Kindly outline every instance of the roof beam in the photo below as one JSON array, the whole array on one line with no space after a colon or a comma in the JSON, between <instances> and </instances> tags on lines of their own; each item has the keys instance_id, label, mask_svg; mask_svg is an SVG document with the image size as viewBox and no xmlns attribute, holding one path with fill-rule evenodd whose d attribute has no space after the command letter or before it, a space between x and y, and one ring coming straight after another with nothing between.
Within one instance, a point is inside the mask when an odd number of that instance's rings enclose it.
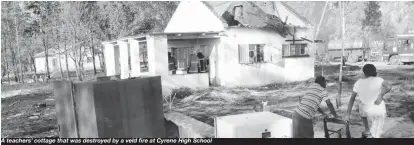
<instances>
[{"instance_id":1,"label":"roof beam","mask_svg":"<svg viewBox=\"0 0 414 145\"><path fill-rule=\"evenodd\" d=\"M101 43L104 44L108 44L108 43L116 45L117 43L117 41L128 41L130 39L142 40L140 41L145 40L146 40L146 36L148 35L140 35L138 36L125 37L114 40L103 42Z\"/></svg>"},{"instance_id":2,"label":"roof beam","mask_svg":"<svg viewBox=\"0 0 414 145\"><path fill-rule=\"evenodd\" d=\"M169 40L180 39L201 39L205 38L203 39L210 38L219 38L221 37L219 33L214 33L216 34L210 33L211 34L206 33L190 34L183 34L179 33L181 34L173 34L167 35L167 37Z\"/></svg>"}]
</instances>

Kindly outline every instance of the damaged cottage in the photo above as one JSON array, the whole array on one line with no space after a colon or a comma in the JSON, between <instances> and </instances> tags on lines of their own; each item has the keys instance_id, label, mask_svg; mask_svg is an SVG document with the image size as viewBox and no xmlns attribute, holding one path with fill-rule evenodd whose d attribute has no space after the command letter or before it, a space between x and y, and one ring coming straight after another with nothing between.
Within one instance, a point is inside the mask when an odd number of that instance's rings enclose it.
<instances>
[{"instance_id":1,"label":"damaged cottage","mask_svg":"<svg viewBox=\"0 0 414 145\"><path fill-rule=\"evenodd\" d=\"M313 25L287 5L282 2L275 2L275 7L270 8L256 5L252 2L245 1L239 2L228 2L218 5L214 2L182 1L179 5L163 32L128 37L102 43L105 47L106 76L112 76L119 75L123 78L146 76L161 76L164 96L168 94L173 88L181 87L198 88L206 88L210 86L252 86L263 85L276 82L286 82L306 80L314 76L314 54L315 50L311 47L313 30Z\"/></svg>"}]
</instances>

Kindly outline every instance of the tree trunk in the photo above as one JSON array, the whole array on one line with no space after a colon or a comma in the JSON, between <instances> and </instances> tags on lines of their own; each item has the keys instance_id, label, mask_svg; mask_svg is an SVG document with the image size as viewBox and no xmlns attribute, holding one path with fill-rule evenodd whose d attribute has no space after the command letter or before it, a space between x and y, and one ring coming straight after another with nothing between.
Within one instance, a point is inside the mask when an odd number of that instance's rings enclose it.
<instances>
[{"instance_id":1,"label":"tree trunk","mask_svg":"<svg viewBox=\"0 0 414 145\"><path fill-rule=\"evenodd\" d=\"M50 72L49 67L48 54L48 50L46 42L47 44L47 35L46 37L46 41L44 37L43 39L44 50L45 58L45 64L46 72L47 82L50 78Z\"/></svg>"},{"instance_id":2,"label":"tree trunk","mask_svg":"<svg viewBox=\"0 0 414 145\"><path fill-rule=\"evenodd\" d=\"M79 55L78 64L79 74L79 78L77 79L82 80L82 70L81 72L82 66L81 64L82 60L82 47L80 44L79 49Z\"/></svg>"},{"instance_id":3,"label":"tree trunk","mask_svg":"<svg viewBox=\"0 0 414 145\"><path fill-rule=\"evenodd\" d=\"M61 62L61 55L59 51L58 55L59 65L61 76L62 81L64 76L64 75Z\"/></svg>"},{"instance_id":4,"label":"tree trunk","mask_svg":"<svg viewBox=\"0 0 414 145\"><path fill-rule=\"evenodd\" d=\"M94 49L93 38L91 34L91 43L92 43L91 47L92 57L93 63L94 75L96 76L97 73L95 63L95 53Z\"/></svg>"},{"instance_id":5,"label":"tree trunk","mask_svg":"<svg viewBox=\"0 0 414 145\"><path fill-rule=\"evenodd\" d=\"M99 57L100 59L101 71L104 72L105 72L105 59L104 58L105 56L103 52L104 52L103 47L101 47L101 57Z\"/></svg>"},{"instance_id":6,"label":"tree trunk","mask_svg":"<svg viewBox=\"0 0 414 145\"><path fill-rule=\"evenodd\" d=\"M78 79L80 79L79 72L79 70L77 69L79 69L77 61L74 59L73 58L75 65L75 71L77 72L75 72Z\"/></svg>"},{"instance_id":7,"label":"tree trunk","mask_svg":"<svg viewBox=\"0 0 414 145\"><path fill-rule=\"evenodd\" d=\"M12 43L13 42L9 41L10 45L12 61L12 65L14 69L14 78L16 83L20 82L19 81L18 77L19 75L17 71L17 69L18 71L16 62L16 58L15 54L16 55L13 48L12 47Z\"/></svg>"},{"instance_id":8,"label":"tree trunk","mask_svg":"<svg viewBox=\"0 0 414 145\"><path fill-rule=\"evenodd\" d=\"M10 79L10 75L9 64L6 58L6 64L7 76L9 84L11 83ZM9 46L10 50L11 48L11 43ZM4 49L7 50L7 48ZM7 41L6 44L7 46ZM5 52L7 55L6 51Z\"/></svg>"},{"instance_id":9,"label":"tree trunk","mask_svg":"<svg viewBox=\"0 0 414 145\"><path fill-rule=\"evenodd\" d=\"M364 43L363 49L364 47L363 51L363 55L362 58L365 65L366 60L365 62L366 56L365 58L368 49L370 48L366 48L369 46L369 45L368 37L371 26L368 26L367 30L364 32L364 36L362 37L364 37L364 41L367 41L368 41L368 44L368 46L365 44ZM366 43L367 43L367 42L364 42Z\"/></svg>"},{"instance_id":10,"label":"tree trunk","mask_svg":"<svg viewBox=\"0 0 414 145\"><path fill-rule=\"evenodd\" d=\"M60 38L59 29L56 29L57 33L57 43L58 57L60 71L61 75L61 79L63 80L64 75L61 62L61 56L60 45L59 40ZM57 28L57 25L56 26Z\"/></svg>"},{"instance_id":11,"label":"tree trunk","mask_svg":"<svg viewBox=\"0 0 414 145\"><path fill-rule=\"evenodd\" d=\"M4 56L2 62L3 60L3 64L1 65L2 71L2 75L1 73L2 77L1 84L3 84L3 77L4 77L7 70L4 64L5 63L7 63L6 58L7 55ZM5 39L1 41L2 43L2 45L1 46L5 48L6 48L5 43L3 42L7 41ZM4 53L2 48L1 50L1 53L5 54L5 51Z\"/></svg>"},{"instance_id":12,"label":"tree trunk","mask_svg":"<svg viewBox=\"0 0 414 145\"><path fill-rule=\"evenodd\" d=\"M45 62L46 74L47 80L46 80L47 82L50 78L49 62L48 53L48 46L47 41L48 43L48 37L45 32L44 29L44 28L41 29L43 36L42 40L43 42L44 48L45 58Z\"/></svg>"},{"instance_id":13,"label":"tree trunk","mask_svg":"<svg viewBox=\"0 0 414 145\"><path fill-rule=\"evenodd\" d=\"M5 71L7 74L7 78L10 85L10 83L9 70L7 58L7 45L6 47L7 43L7 39L6 38L2 39L5 40L2 42L4 42L2 46L4 47L4 56L5 54L3 62L3 63L7 64L5 66Z\"/></svg>"},{"instance_id":14,"label":"tree trunk","mask_svg":"<svg viewBox=\"0 0 414 145\"><path fill-rule=\"evenodd\" d=\"M32 64L33 69L34 73L33 77L31 78L35 81L33 82L37 82L37 72L36 68L34 54L35 56L35 50L33 49L32 48L29 52L29 58ZM36 37L36 33L33 37L33 38L30 39L30 44L33 45L33 39L36 39L37 35Z\"/></svg>"},{"instance_id":15,"label":"tree trunk","mask_svg":"<svg viewBox=\"0 0 414 145\"><path fill-rule=\"evenodd\" d=\"M81 78L79 68L80 66L78 64L80 60L76 61L76 56L77 58L76 53L76 49L72 50L74 51L74 57L73 55L74 59L73 59L75 63L76 73L78 79L81 80ZM73 48L76 48L76 38L77 40L76 33L76 28L74 31L74 44Z\"/></svg>"},{"instance_id":16,"label":"tree trunk","mask_svg":"<svg viewBox=\"0 0 414 145\"><path fill-rule=\"evenodd\" d=\"M20 72L19 78L21 79L19 79L21 83L24 83L24 75L22 67L21 54L20 55L19 39L18 26L17 19L17 15L15 18L15 23L16 27L15 25L16 31L15 30L16 36L16 44L18 57L19 69L19 74Z\"/></svg>"},{"instance_id":17,"label":"tree trunk","mask_svg":"<svg viewBox=\"0 0 414 145\"><path fill-rule=\"evenodd\" d=\"M67 76L67 80L70 80L69 66L68 63L68 52L67 47L66 36L64 42L65 56L66 68Z\"/></svg>"},{"instance_id":18,"label":"tree trunk","mask_svg":"<svg viewBox=\"0 0 414 145\"><path fill-rule=\"evenodd\" d=\"M103 54L98 53L98 55L97 53L98 59L100 63L99 63L101 71L102 71L103 66L102 61L102 57L101 59L102 55Z\"/></svg>"},{"instance_id":19,"label":"tree trunk","mask_svg":"<svg viewBox=\"0 0 414 145\"><path fill-rule=\"evenodd\" d=\"M37 69L35 64L35 60L33 56L31 56L31 59L33 63L34 73L34 82L37 82L37 78L38 80L37 75Z\"/></svg>"}]
</instances>

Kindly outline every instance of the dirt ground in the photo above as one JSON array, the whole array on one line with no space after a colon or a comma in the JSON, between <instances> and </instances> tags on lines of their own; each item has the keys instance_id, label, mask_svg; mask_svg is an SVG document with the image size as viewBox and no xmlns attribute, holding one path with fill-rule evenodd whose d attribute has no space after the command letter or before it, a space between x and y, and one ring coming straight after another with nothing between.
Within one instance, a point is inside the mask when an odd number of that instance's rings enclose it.
<instances>
[{"instance_id":1,"label":"dirt ground","mask_svg":"<svg viewBox=\"0 0 414 145\"><path fill-rule=\"evenodd\" d=\"M177 101L172 110L186 114L210 125L214 126L214 117L239 114L250 112L254 112L253 107L254 104L261 101L269 101L267 110L289 117L289 112L284 114L281 110L292 111L299 102L299 98L303 95L306 87L311 81L306 82L299 82L284 84L274 84L261 87L249 88L211 88L206 91L200 91L181 101ZM414 102L408 102L409 98L414 99L414 66L398 66L378 65L379 76L390 82L393 86L393 90L386 95L387 117L384 129L383 137L388 138L405 138L414 136ZM342 116L345 114L353 85L357 79L362 77L361 67L355 66L349 66L349 71L345 71L342 96L342 105L337 111L338 115ZM329 93L329 98L333 104L336 104L335 97L338 96L338 90L337 77L339 66L324 66L324 75L328 80L328 85L327 89ZM350 125L352 138L359 138L363 130L362 123L355 106L354 108L351 117L351 122L361 124L359 125ZM315 122L315 138L324 138L323 127L321 117L316 117ZM335 124L328 124L329 129L339 129L345 127ZM315 70L317 74L321 74L321 67L317 66ZM325 103L322 103L324 110L328 111Z\"/></svg>"},{"instance_id":2,"label":"dirt ground","mask_svg":"<svg viewBox=\"0 0 414 145\"><path fill-rule=\"evenodd\" d=\"M259 101L269 101L267 110L274 112L281 109L290 111L298 104L300 95L302 96L306 87L311 81L305 82L299 82L283 84L271 84L260 87L244 88L232 88L214 87L204 90L197 90L190 96L183 99L176 99L173 104L171 109L193 117L208 124L213 125L214 117L251 112L253 112L253 105ZM2 115L1 120L1 137L57 137L58 133L52 89L51 85L46 83L26 85L16 85L10 86L3 84L2 89L1 111ZM408 100L414 100L414 66L382 66L378 65L379 75L387 80L393 85L393 89L387 96L387 107L388 115L386 123L386 130L382 137L398 138L414 136L414 106L413 101ZM345 71L346 75L344 78L342 98L342 104L338 112L339 115L343 115L346 109L351 89L353 84L361 75L360 68L354 66L349 69L353 71ZM339 66L324 66L324 75L329 79L328 90L333 104L335 104L334 98L338 93L337 77L335 75L338 71ZM322 126L321 121L315 121L315 137L323 137ZM351 129L353 137L360 137L362 130L362 126L356 125L352 125ZM361 123L356 111L353 111L352 122ZM320 67L315 67L316 74L321 74ZM335 125L330 125L329 128L340 128ZM17 95L9 92L18 91ZM3 94L8 94L8 97L3 98ZM169 111L168 106L165 111Z\"/></svg>"},{"instance_id":3,"label":"dirt ground","mask_svg":"<svg viewBox=\"0 0 414 145\"><path fill-rule=\"evenodd\" d=\"M20 85L11 87L11 86L2 85L1 116L1 137L55 137L58 135L57 130L57 121L55 115L55 109L53 95L51 86L47 83L43 83L36 85ZM2 94L8 94L2 91L4 90L11 89L15 91L18 90L35 90L28 93L24 93L14 96L4 98Z\"/></svg>"}]
</instances>

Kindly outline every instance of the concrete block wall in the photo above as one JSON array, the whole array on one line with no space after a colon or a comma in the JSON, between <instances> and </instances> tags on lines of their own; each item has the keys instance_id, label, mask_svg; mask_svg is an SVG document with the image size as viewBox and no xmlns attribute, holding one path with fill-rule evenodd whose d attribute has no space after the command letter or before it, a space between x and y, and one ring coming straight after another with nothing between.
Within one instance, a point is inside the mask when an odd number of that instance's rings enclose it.
<instances>
[{"instance_id":1,"label":"concrete block wall","mask_svg":"<svg viewBox=\"0 0 414 145\"><path fill-rule=\"evenodd\" d=\"M54 90L55 90L54 94L56 102L56 110L57 122L59 126L59 137L62 138L77 138L78 136L77 128L76 123L74 107L73 103L72 90L72 82L68 81L61 81L57 82L53 82Z\"/></svg>"},{"instance_id":2,"label":"concrete block wall","mask_svg":"<svg viewBox=\"0 0 414 145\"><path fill-rule=\"evenodd\" d=\"M178 134L179 138L214 138L214 128L211 126L195 119L193 118L177 112L168 112L170 113L165 113L164 116L166 120L172 122L173 124L169 123L170 127L166 127L167 129L167 135L169 131L171 133L176 133L178 128ZM176 128L170 126L173 126L176 125ZM173 128L174 129L176 130L174 132Z\"/></svg>"},{"instance_id":3,"label":"concrete block wall","mask_svg":"<svg viewBox=\"0 0 414 145\"><path fill-rule=\"evenodd\" d=\"M161 78L159 77L152 77L133 79L111 81L91 82L84 82L74 83L66 81L55 82L54 86L55 92L57 114L60 130L59 137L64 138L135 138L139 137L148 138L164 138L165 134L163 110L163 101L161 93Z\"/></svg>"}]
</instances>

